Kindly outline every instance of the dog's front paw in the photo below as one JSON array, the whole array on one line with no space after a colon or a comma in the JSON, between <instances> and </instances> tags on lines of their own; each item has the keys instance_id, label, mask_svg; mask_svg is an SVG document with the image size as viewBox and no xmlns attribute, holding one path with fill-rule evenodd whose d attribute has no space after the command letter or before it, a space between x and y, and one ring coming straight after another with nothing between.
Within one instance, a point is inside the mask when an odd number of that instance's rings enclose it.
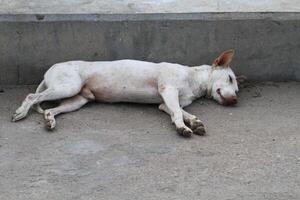
<instances>
[{"instance_id":1,"label":"dog's front paw","mask_svg":"<svg viewBox=\"0 0 300 200\"><path fill-rule=\"evenodd\" d=\"M176 127L178 134L179 134L185 137L191 137L193 132L190 128L186 127L178 127L177 129Z\"/></svg>"},{"instance_id":2,"label":"dog's front paw","mask_svg":"<svg viewBox=\"0 0 300 200\"><path fill-rule=\"evenodd\" d=\"M195 119L189 120L189 123L187 123L191 126L190 127L192 130L197 128L198 127L202 127L200 126L204 127L204 125L202 121L197 118L193 118Z\"/></svg>"},{"instance_id":3,"label":"dog's front paw","mask_svg":"<svg viewBox=\"0 0 300 200\"><path fill-rule=\"evenodd\" d=\"M206 131L204 126L198 126L200 127L195 127L197 128L193 129L193 133L197 135L201 135L202 136L206 134Z\"/></svg>"},{"instance_id":4,"label":"dog's front paw","mask_svg":"<svg viewBox=\"0 0 300 200\"><path fill-rule=\"evenodd\" d=\"M205 135L206 133L205 127L202 121L197 118L192 119L187 121L187 125L191 128L194 134L199 135Z\"/></svg>"}]
</instances>

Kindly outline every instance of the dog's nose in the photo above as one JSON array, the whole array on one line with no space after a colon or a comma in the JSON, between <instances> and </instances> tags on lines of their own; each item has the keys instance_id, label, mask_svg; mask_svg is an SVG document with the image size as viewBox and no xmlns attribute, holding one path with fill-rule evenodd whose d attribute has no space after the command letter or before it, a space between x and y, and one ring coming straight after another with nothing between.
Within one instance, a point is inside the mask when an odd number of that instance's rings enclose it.
<instances>
[{"instance_id":1,"label":"dog's nose","mask_svg":"<svg viewBox=\"0 0 300 200\"><path fill-rule=\"evenodd\" d=\"M237 104L238 100L237 102L237 97L236 96L232 98L232 104Z\"/></svg>"},{"instance_id":2,"label":"dog's nose","mask_svg":"<svg viewBox=\"0 0 300 200\"><path fill-rule=\"evenodd\" d=\"M226 99L226 104L229 105L233 105L237 104L238 100L237 101L237 96L232 96Z\"/></svg>"}]
</instances>

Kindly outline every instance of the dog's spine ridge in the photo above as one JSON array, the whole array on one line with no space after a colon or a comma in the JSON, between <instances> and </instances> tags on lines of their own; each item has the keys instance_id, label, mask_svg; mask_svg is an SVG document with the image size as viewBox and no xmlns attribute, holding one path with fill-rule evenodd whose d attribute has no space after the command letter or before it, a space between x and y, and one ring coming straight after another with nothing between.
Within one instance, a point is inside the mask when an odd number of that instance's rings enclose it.
<instances>
[{"instance_id":1,"label":"dog's spine ridge","mask_svg":"<svg viewBox=\"0 0 300 200\"><path fill-rule=\"evenodd\" d=\"M37 88L35 93L39 93L45 90L46 86L45 88L45 81L43 80L39 85ZM33 108L34 110L41 114L44 114L44 110L42 108L39 103L33 106Z\"/></svg>"}]
</instances>

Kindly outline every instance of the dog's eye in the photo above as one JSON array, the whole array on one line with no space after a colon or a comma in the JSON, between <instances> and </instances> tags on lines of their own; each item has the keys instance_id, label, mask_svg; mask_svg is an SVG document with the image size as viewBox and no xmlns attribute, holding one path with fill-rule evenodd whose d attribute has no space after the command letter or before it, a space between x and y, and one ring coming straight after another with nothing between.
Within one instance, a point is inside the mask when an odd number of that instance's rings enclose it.
<instances>
[{"instance_id":1,"label":"dog's eye","mask_svg":"<svg viewBox=\"0 0 300 200\"><path fill-rule=\"evenodd\" d=\"M229 82L232 83L233 83L232 77L229 75Z\"/></svg>"}]
</instances>

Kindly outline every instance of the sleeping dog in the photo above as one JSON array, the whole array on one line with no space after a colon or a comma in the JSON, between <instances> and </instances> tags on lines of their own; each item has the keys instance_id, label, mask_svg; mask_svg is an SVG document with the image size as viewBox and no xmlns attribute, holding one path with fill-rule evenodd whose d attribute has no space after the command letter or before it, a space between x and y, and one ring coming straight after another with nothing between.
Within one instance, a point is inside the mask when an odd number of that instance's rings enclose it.
<instances>
[{"instance_id":1,"label":"sleeping dog","mask_svg":"<svg viewBox=\"0 0 300 200\"><path fill-rule=\"evenodd\" d=\"M25 118L30 108L35 107L37 111L44 114L47 129L54 129L56 125L55 116L59 114L74 111L80 108L87 103L92 101L107 102L111 103L116 102L129 102L159 104L159 109L169 114L179 134L188 137L194 134L202 135L205 134L205 128L202 122L195 116L185 111L183 108L189 105L196 99L204 96L211 97L219 103L223 105L233 105L237 103L238 82L239 78L235 76L229 65L234 54L234 50L227 50L214 60L213 65L204 65L193 67L184 66L179 64L167 63L156 63L133 60L103 61L96 62L72 61L55 64L45 73L43 80L37 88L36 92L28 95L12 117L12 121L17 121ZM57 107L45 110L42 109L39 104L44 101L58 100L62 99L61 104Z\"/></svg>"}]
</instances>

